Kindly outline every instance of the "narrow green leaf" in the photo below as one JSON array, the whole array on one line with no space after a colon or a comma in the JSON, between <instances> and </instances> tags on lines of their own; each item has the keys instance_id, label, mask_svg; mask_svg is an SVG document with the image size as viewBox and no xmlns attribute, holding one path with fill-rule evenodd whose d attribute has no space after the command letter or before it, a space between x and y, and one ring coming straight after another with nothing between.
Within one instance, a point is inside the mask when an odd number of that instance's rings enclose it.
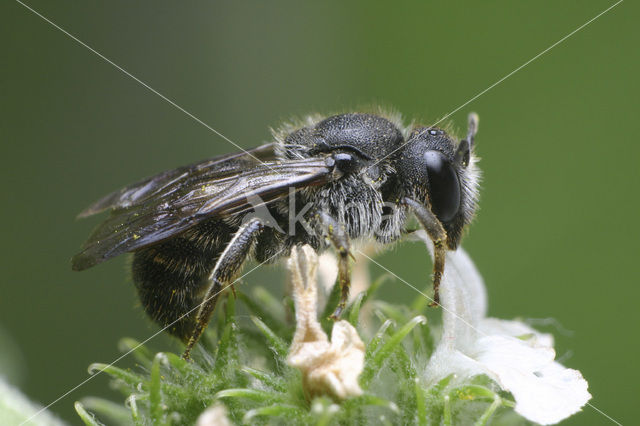
<instances>
[{"instance_id":1,"label":"narrow green leaf","mask_svg":"<svg viewBox=\"0 0 640 426\"><path fill-rule=\"evenodd\" d=\"M125 402L125 406L129 406L131 413L131 417L135 426L142 426L143 422L140 416L139 410L137 404L138 395L132 394L127 398Z\"/></svg>"},{"instance_id":2,"label":"narrow green leaf","mask_svg":"<svg viewBox=\"0 0 640 426\"><path fill-rule=\"evenodd\" d=\"M180 356L174 353L167 352L165 355L168 362L171 367L175 369L177 373L181 376L187 376L191 374L203 374L203 370L195 363L187 361Z\"/></svg>"},{"instance_id":3,"label":"narrow green leaf","mask_svg":"<svg viewBox=\"0 0 640 426\"><path fill-rule=\"evenodd\" d=\"M426 324L427 320L424 316L416 316L404 325L385 342L376 353L374 357L374 365L380 367L385 358L387 358L391 352L398 348L402 341L411 330L418 324Z\"/></svg>"},{"instance_id":4,"label":"narrow green leaf","mask_svg":"<svg viewBox=\"0 0 640 426\"><path fill-rule=\"evenodd\" d=\"M337 279L336 282L332 288L328 296L323 310L319 318L322 327L325 332L329 335L334 323L334 322L330 317L333 313L339 302L341 294L340 284Z\"/></svg>"},{"instance_id":5,"label":"narrow green leaf","mask_svg":"<svg viewBox=\"0 0 640 426\"><path fill-rule=\"evenodd\" d=\"M494 413L502 404L501 398L497 396L497 397L490 405L481 416L475 423L474 426L487 426L491 417Z\"/></svg>"},{"instance_id":6,"label":"narrow green leaf","mask_svg":"<svg viewBox=\"0 0 640 426\"><path fill-rule=\"evenodd\" d=\"M357 327L358 325L360 310L362 304L366 296L366 292L360 292L356 297L349 307L347 312L348 316L348 321L352 326Z\"/></svg>"},{"instance_id":7,"label":"narrow green leaf","mask_svg":"<svg viewBox=\"0 0 640 426\"><path fill-rule=\"evenodd\" d=\"M238 340L237 326L234 315L235 309L235 305L233 296L227 298L226 308L227 312L225 319L225 325L217 345L217 354L214 366L214 373L220 376L223 376L238 364L238 349L239 345Z\"/></svg>"},{"instance_id":8,"label":"narrow green leaf","mask_svg":"<svg viewBox=\"0 0 640 426\"><path fill-rule=\"evenodd\" d=\"M427 397L429 398L434 397L438 397L448 385L450 383L454 376L454 374L451 374L446 377L442 379L437 383L429 388L427 392Z\"/></svg>"},{"instance_id":9,"label":"narrow green leaf","mask_svg":"<svg viewBox=\"0 0 640 426\"><path fill-rule=\"evenodd\" d=\"M493 391L485 387L476 385L464 385L464 386L453 388L449 393L450 396L459 400L466 400L487 399L492 401L500 397L493 392Z\"/></svg>"},{"instance_id":10,"label":"narrow green leaf","mask_svg":"<svg viewBox=\"0 0 640 426\"><path fill-rule=\"evenodd\" d=\"M132 338L125 337L120 340L118 344L119 350L124 353L131 353L138 363L145 367L149 368L152 362L153 356L151 352L147 347L143 345L138 341Z\"/></svg>"},{"instance_id":11,"label":"narrow green leaf","mask_svg":"<svg viewBox=\"0 0 640 426\"><path fill-rule=\"evenodd\" d=\"M393 277L389 274L384 274L373 282L366 291L359 293L353 301L347 308L345 313L347 317L349 322L356 328L359 317L359 313L362 306L375 294L382 284L389 280L389 279Z\"/></svg>"},{"instance_id":12,"label":"narrow green leaf","mask_svg":"<svg viewBox=\"0 0 640 426\"><path fill-rule=\"evenodd\" d=\"M374 353L372 358L366 363L363 373L361 375L360 382L363 387L367 388L376 371L380 369L385 361L393 351L399 348L402 341L407 334L417 325L426 323L426 318L422 316L417 316L404 325L395 333Z\"/></svg>"},{"instance_id":13,"label":"narrow green leaf","mask_svg":"<svg viewBox=\"0 0 640 426\"><path fill-rule=\"evenodd\" d=\"M87 412L82 403L78 402L74 402L74 407L77 413L86 426L104 426L103 423L99 422L91 413Z\"/></svg>"},{"instance_id":14,"label":"narrow green leaf","mask_svg":"<svg viewBox=\"0 0 640 426\"><path fill-rule=\"evenodd\" d=\"M435 345L433 336L429 324L426 324L425 326L418 328L413 329L414 339L414 350L416 351L421 350L425 360L430 358L434 350Z\"/></svg>"},{"instance_id":15,"label":"narrow green leaf","mask_svg":"<svg viewBox=\"0 0 640 426\"><path fill-rule=\"evenodd\" d=\"M394 279L393 275L389 274L390 273L385 273L376 279L370 286L366 291L363 301L363 304L367 302L369 299L375 295L380 287L385 283Z\"/></svg>"},{"instance_id":16,"label":"narrow green leaf","mask_svg":"<svg viewBox=\"0 0 640 426\"><path fill-rule=\"evenodd\" d=\"M266 338L271 348L275 353L279 357L283 359L286 358L288 351L288 346L284 340L279 337L263 322L259 318L252 316L251 318L254 323Z\"/></svg>"},{"instance_id":17,"label":"narrow green leaf","mask_svg":"<svg viewBox=\"0 0 640 426\"><path fill-rule=\"evenodd\" d=\"M166 358L163 353L158 353L154 358L151 368L149 386L149 399L151 419L154 425L159 425L164 424L164 412L161 379L161 374L160 370L161 364L167 362Z\"/></svg>"},{"instance_id":18,"label":"narrow green leaf","mask_svg":"<svg viewBox=\"0 0 640 426\"><path fill-rule=\"evenodd\" d=\"M399 409L397 405L393 402L377 396L369 394L364 394L349 399L343 402L343 407L370 406L377 406L389 409L395 413L399 413Z\"/></svg>"},{"instance_id":19,"label":"narrow green leaf","mask_svg":"<svg viewBox=\"0 0 640 426\"><path fill-rule=\"evenodd\" d=\"M241 372L242 371L248 374L257 379L264 384L275 390L279 392L286 392L287 388L286 382L280 377L272 374L246 366L241 368Z\"/></svg>"},{"instance_id":20,"label":"narrow green leaf","mask_svg":"<svg viewBox=\"0 0 640 426\"><path fill-rule=\"evenodd\" d=\"M284 404L275 404L269 406L248 410L243 417L243 423L247 424L251 424L253 419L256 417L278 417L280 421L289 418L300 417L305 413L300 407Z\"/></svg>"},{"instance_id":21,"label":"narrow green leaf","mask_svg":"<svg viewBox=\"0 0 640 426\"><path fill-rule=\"evenodd\" d=\"M266 289L260 286L256 286L253 291L253 295L258 304L268 313L268 316L274 319L274 322L281 325L284 324L284 310L282 300L278 299L273 296L272 292L267 291Z\"/></svg>"},{"instance_id":22,"label":"narrow green leaf","mask_svg":"<svg viewBox=\"0 0 640 426\"><path fill-rule=\"evenodd\" d=\"M444 426L451 426L452 424L452 416L451 405L450 396L445 394L444 399L443 421Z\"/></svg>"},{"instance_id":23,"label":"narrow green leaf","mask_svg":"<svg viewBox=\"0 0 640 426\"><path fill-rule=\"evenodd\" d=\"M232 293L230 296L225 299L225 322L228 324L234 322L235 322L235 308L236 298Z\"/></svg>"},{"instance_id":24,"label":"narrow green leaf","mask_svg":"<svg viewBox=\"0 0 640 426\"><path fill-rule=\"evenodd\" d=\"M238 292L238 297L242 302L248 309L251 315L259 318L272 329L280 333L284 327L284 324L279 317L273 314L270 310L266 309L260 304L255 301L249 296L242 292Z\"/></svg>"},{"instance_id":25,"label":"narrow green leaf","mask_svg":"<svg viewBox=\"0 0 640 426\"><path fill-rule=\"evenodd\" d=\"M131 413L124 406L105 399L93 397L86 397L81 400L82 405L87 409L105 419L110 424L127 424L131 422Z\"/></svg>"},{"instance_id":26,"label":"narrow green leaf","mask_svg":"<svg viewBox=\"0 0 640 426\"><path fill-rule=\"evenodd\" d=\"M407 309L400 306L393 305L384 301L376 300L373 302L376 309L382 312L383 316L392 320L398 324L403 324L409 321L409 312Z\"/></svg>"},{"instance_id":27,"label":"narrow green leaf","mask_svg":"<svg viewBox=\"0 0 640 426\"><path fill-rule=\"evenodd\" d=\"M143 390L146 387L144 381L145 381L143 377L137 374L119 368L112 365L101 363L94 363L89 366L88 371L91 375L98 374L104 372L114 378L122 381L131 387L135 387L142 383Z\"/></svg>"},{"instance_id":28,"label":"narrow green leaf","mask_svg":"<svg viewBox=\"0 0 640 426\"><path fill-rule=\"evenodd\" d=\"M416 413L418 424L420 426L428 426L427 411L427 399L425 390L417 377L414 380L414 388L416 403Z\"/></svg>"},{"instance_id":29,"label":"narrow green leaf","mask_svg":"<svg viewBox=\"0 0 640 426\"><path fill-rule=\"evenodd\" d=\"M366 351L366 359L368 359L378 348L389 328L389 327L393 325L393 321L386 319L376 333L367 346Z\"/></svg>"},{"instance_id":30,"label":"narrow green leaf","mask_svg":"<svg viewBox=\"0 0 640 426\"><path fill-rule=\"evenodd\" d=\"M282 396L275 393L261 390L244 388L239 388L237 389L227 389L219 392L214 395L214 399L227 398L243 398L259 402L264 402L277 401L282 399Z\"/></svg>"},{"instance_id":31,"label":"narrow green leaf","mask_svg":"<svg viewBox=\"0 0 640 426\"><path fill-rule=\"evenodd\" d=\"M453 378L454 374L452 374L442 379L437 383L426 390L426 395L427 415L429 420L428 423L433 424L439 424L443 416L444 402L444 394L447 387Z\"/></svg>"}]
</instances>

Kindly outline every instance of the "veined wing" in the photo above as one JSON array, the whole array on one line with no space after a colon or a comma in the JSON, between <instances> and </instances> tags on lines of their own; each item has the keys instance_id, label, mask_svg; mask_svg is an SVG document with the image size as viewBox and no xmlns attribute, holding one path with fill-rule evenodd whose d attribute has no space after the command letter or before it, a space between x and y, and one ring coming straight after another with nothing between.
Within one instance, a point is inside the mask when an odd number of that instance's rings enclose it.
<instances>
[{"instance_id":1,"label":"veined wing","mask_svg":"<svg viewBox=\"0 0 640 426\"><path fill-rule=\"evenodd\" d=\"M77 217L82 218L99 213L108 209L127 208L142 202L155 196L165 196L170 192L179 188L191 178L206 179L207 174L213 177L226 171L232 174L240 168L249 168L261 163L259 161L272 161L276 159L274 150L275 144L270 143L245 151L223 155L160 173L156 175L142 180L105 196L81 212Z\"/></svg>"},{"instance_id":2,"label":"veined wing","mask_svg":"<svg viewBox=\"0 0 640 426\"><path fill-rule=\"evenodd\" d=\"M118 204L107 219L93 232L80 253L72 258L72 267L76 270L83 270L123 253L132 251L176 235L212 217L232 214L254 208L255 196L266 203L288 196L291 188L297 189L325 184L341 177L327 156L309 159L262 163L247 169L243 164L214 172L205 168L180 179L178 183L171 181L151 194L136 198L133 204L123 207Z\"/></svg>"}]
</instances>

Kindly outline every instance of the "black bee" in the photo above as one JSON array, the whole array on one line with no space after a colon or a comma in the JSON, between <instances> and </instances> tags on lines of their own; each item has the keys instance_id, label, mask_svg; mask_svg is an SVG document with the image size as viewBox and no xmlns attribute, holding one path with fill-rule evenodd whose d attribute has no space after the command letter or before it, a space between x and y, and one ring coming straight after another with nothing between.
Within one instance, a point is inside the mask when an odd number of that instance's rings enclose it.
<instances>
[{"instance_id":1,"label":"black bee","mask_svg":"<svg viewBox=\"0 0 640 426\"><path fill-rule=\"evenodd\" d=\"M92 234L72 262L73 270L83 270L126 252L133 252L133 279L145 310L153 320L186 343L185 359L211 318L220 292L230 285L248 259L265 262L288 255L294 245L309 244L320 252L333 245L339 256L339 276L341 299L332 316L338 318L345 306L349 291L349 240L375 240L385 245L403 236L408 215L412 213L434 242L435 256L433 271L434 303L438 303L438 287L444 268L445 250L457 248L464 228L471 220L476 208L479 173L473 151L478 116L470 114L467 137L459 143L441 129L434 127L405 128L398 117L351 112L326 118L310 117L300 125L286 125L274 133L274 142L243 152L220 156L153 176L104 197L78 215L83 218L109 209L111 214Z\"/></svg>"}]
</instances>

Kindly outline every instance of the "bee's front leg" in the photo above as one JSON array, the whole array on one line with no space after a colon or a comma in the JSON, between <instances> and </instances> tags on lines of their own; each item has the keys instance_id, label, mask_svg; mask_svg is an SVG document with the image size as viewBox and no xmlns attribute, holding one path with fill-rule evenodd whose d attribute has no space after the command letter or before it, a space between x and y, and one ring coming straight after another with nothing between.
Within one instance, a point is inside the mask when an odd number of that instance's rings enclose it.
<instances>
[{"instance_id":1,"label":"bee's front leg","mask_svg":"<svg viewBox=\"0 0 640 426\"><path fill-rule=\"evenodd\" d=\"M195 320L195 327L187 343L187 346L182 356L185 360L189 358L191 350L197 342L209 322L217 302L220 293L232 284L234 278L244 262L247 258L259 232L263 229L263 223L257 218L253 218L242 225L234 235L223 251L218 260L209 277L210 284L206 292L198 309Z\"/></svg>"},{"instance_id":2,"label":"bee's front leg","mask_svg":"<svg viewBox=\"0 0 640 426\"><path fill-rule=\"evenodd\" d=\"M446 232L439 220L431 210L423 205L412 199L406 197L401 201L411 209L422 226L432 241L434 246L433 279L434 296L430 306L439 306L439 288L442 276L444 272L447 236Z\"/></svg>"},{"instance_id":3,"label":"bee's front leg","mask_svg":"<svg viewBox=\"0 0 640 426\"><path fill-rule=\"evenodd\" d=\"M338 253L338 275L341 291L341 296L339 302L330 318L337 321L345 308L349 297L350 281L350 272L349 257L354 258L350 251L350 242L344 227L328 214L321 211L318 215L321 225L323 234L328 237Z\"/></svg>"}]
</instances>

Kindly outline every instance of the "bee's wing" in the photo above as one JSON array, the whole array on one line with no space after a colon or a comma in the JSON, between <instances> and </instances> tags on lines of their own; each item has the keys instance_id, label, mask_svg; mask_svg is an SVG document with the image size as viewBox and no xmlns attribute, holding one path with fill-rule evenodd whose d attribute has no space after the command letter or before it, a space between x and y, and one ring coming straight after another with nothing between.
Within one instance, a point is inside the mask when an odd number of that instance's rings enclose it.
<instances>
[{"instance_id":1,"label":"bee's wing","mask_svg":"<svg viewBox=\"0 0 640 426\"><path fill-rule=\"evenodd\" d=\"M115 203L110 215L92 234L79 254L72 258L72 267L76 270L83 270L123 253L132 251L168 238L188 229L205 220L216 216L233 214L253 208L258 199L267 203L288 195L290 188L302 188L325 184L340 177L327 163L325 157L281 162L269 162L246 168L246 164L213 171L206 168L192 169L189 174L173 180L142 197L134 198L136 202L127 206Z\"/></svg>"},{"instance_id":2,"label":"bee's wing","mask_svg":"<svg viewBox=\"0 0 640 426\"><path fill-rule=\"evenodd\" d=\"M125 208L141 203L159 194L165 195L180 186L191 176L200 172L208 173L215 175L226 170L232 172L240 167L250 167L258 164L262 161L268 161L275 160L275 143L270 143L246 151L222 155L196 163L170 170L142 180L105 196L81 212L77 217L82 218L96 214L108 209Z\"/></svg>"}]
</instances>

